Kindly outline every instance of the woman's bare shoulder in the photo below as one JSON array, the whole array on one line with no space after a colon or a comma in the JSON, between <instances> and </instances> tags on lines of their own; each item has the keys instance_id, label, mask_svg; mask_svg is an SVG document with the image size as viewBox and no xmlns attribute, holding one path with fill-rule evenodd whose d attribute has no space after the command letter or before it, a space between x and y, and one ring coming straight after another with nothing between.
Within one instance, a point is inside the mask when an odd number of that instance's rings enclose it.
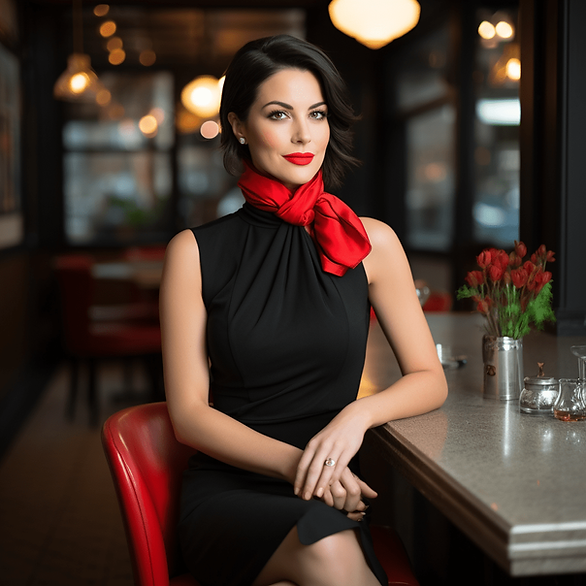
<instances>
[{"instance_id":1,"label":"woman's bare shoulder","mask_svg":"<svg viewBox=\"0 0 586 586\"><path fill-rule=\"evenodd\" d=\"M171 239L166 248L161 286L163 290L171 283L181 283L187 280L199 279L199 270L189 270L189 267L199 268L199 250L196 238L191 230L187 229L178 233Z\"/></svg>"},{"instance_id":2,"label":"woman's bare shoulder","mask_svg":"<svg viewBox=\"0 0 586 586\"><path fill-rule=\"evenodd\" d=\"M165 258L165 266L175 261L190 260L199 260L199 250L196 238L190 229L185 229L175 235L169 242L166 249Z\"/></svg>"},{"instance_id":3,"label":"woman's bare shoulder","mask_svg":"<svg viewBox=\"0 0 586 586\"><path fill-rule=\"evenodd\" d=\"M394 230L387 224L379 220L368 217L360 217L361 220L365 228L374 250L381 249L389 251L398 250L402 251L402 246Z\"/></svg>"}]
</instances>

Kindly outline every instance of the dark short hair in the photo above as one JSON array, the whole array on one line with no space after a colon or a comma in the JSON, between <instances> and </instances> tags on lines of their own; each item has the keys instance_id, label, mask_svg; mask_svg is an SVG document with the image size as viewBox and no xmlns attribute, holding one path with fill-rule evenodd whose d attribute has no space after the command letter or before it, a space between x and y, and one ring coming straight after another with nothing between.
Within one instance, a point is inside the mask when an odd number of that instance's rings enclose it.
<instances>
[{"instance_id":1,"label":"dark short hair","mask_svg":"<svg viewBox=\"0 0 586 586\"><path fill-rule=\"evenodd\" d=\"M224 165L229 174L238 175L242 172L242 159L251 160L248 146L240 144L234 135L227 115L233 111L243 123L247 120L250 108L257 97L259 86L272 75L288 67L312 72L319 82L328 108L328 120L330 128L330 139L322 168L325 187L329 189L340 185L344 174L348 167L358 164L358 160L352 155L352 125L357 119L350 104L346 85L332 62L321 49L306 41L289 35L276 35L255 40L244 45L235 55L226 72L220 110L220 120L222 129L221 144L224 154Z\"/></svg>"}]
</instances>

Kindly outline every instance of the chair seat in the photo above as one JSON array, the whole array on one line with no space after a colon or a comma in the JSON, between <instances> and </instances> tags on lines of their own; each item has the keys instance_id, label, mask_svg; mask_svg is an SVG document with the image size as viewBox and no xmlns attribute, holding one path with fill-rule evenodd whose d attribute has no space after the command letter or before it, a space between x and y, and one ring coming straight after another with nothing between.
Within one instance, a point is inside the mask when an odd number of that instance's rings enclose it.
<instances>
[{"instance_id":1,"label":"chair seat","mask_svg":"<svg viewBox=\"0 0 586 586\"><path fill-rule=\"evenodd\" d=\"M375 553L382 566L387 574L389 586L418 586L419 584L414 576L408 556L401 540L398 535L392 528L373 525L371 531Z\"/></svg>"}]
</instances>

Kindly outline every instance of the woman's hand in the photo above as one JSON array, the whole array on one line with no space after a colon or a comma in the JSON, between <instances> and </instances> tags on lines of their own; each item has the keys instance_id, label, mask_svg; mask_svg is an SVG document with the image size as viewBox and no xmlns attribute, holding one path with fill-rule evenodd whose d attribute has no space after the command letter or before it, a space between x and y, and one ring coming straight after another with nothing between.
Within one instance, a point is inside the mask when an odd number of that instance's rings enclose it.
<instances>
[{"instance_id":1,"label":"woman's hand","mask_svg":"<svg viewBox=\"0 0 586 586\"><path fill-rule=\"evenodd\" d=\"M356 476L347 468L342 473L340 480L334 482L325 490L321 500L330 506L339 510L346 512L347 516L353 520L360 521L363 517L367 507L362 498L376 498L377 493L364 482Z\"/></svg>"},{"instance_id":2,"label":"woman's hand","mask_svg":"<svg viewBox=\"0 0 586 586\"><path fill-rule=\"evenodd\" d=\"M322 498L327 488L333 485L341 479L347 468L349 463L358 451L362 443L364 434L369 427L364 414L358 405L359 401L355 401L344 409L321 431L309 441L298 464L294 485L295 494L306 500L313 498ZM355 491L356 486L345 474L346 481L343 486Z\"/></svg>"}]
</instances>

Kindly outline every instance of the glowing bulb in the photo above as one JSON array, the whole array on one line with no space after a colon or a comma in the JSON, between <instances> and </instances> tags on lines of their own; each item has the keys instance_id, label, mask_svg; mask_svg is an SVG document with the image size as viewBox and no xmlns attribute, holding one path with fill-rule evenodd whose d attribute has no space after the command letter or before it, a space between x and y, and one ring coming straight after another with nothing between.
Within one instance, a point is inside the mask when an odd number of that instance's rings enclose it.
<instances>
[{"instance_id":1,"label":"glowing bulb","mask_svg":"<svg viewBox=\"0 0 586 586\"><path fill-rule=\"evenodd\" d=\"M150 114L143 116L140 120L138 124L139 128L143 134L147 135L152 135L156 133L158 128L158 123L156 119L153 115Z\"/></svg>"},{"instance_id":2,"label":"glowing bulb","mask_svg":"<svg viewBox=\"0 0 586 586\"><path fill-rule=\"evenodd\" d=\"M181 93L181 100L184 106L193 113L203 118L209 118L217 115L219 109L220 89L218 80L212 76L200 76L185 86Z\"/></svg>"},{"instance_id":3,"label":"glowing bulb","mask_svg":"<svg viewBox=\"0 0 586 586\"><path fill-rule=\"evenodd\" d=\"M512 26L508 22L504 21L499 21L495 27L496 33L499 37L504 39L508 39L512 37L514 32Z\"/></svg>"},{"instance_id":4,"label":"glowing bulb","mask_svg":"<svg viewBox=\"0 0 586 586\"><path fill-rule=\"evenodd\" d=\"M117 49L109 53L108 60L112 65L119 65L124 62L124 61L126 57L126 53L121 49Z\"/></svg>"},{"instance_id":5,"label":"glowing bulb","mask_svg":"<svg viewBox=\"0 0 586 586\"><path fill-rule=\"evenodd\" d=\"M520 80L521 74L521 61L517 58L512 58L507 62L506 69L506 73L508 77L512 80L516 81Z\"/></svg>"},{"instance_id":6,"label":"glowing bulb","mask_svg":"<svg viewBox=\"0 0 586 586\"><path fill-rule=\"evenodd\" d=\"M85 73L81 72L73 75L71 78L69 83L71 91L77 94L81 93L89 86L90 82L89 76Z\"/></svg>"},{"instance_id":7,"label":"glowing bulb","mask_svg":"<svg viewBox=\"0 0 586 586\"><path fill-rule=\"evenodd\" d=\"M103 23L99 28L99 33L104 37L109 37L113 35L116 31L117 28L115 22L110 20Z\"/></svg>"},{"instance_id":8,"label":"glowing bulb","mask_svg":"<svg viewBox=\"0 0 586 586\"><path fill-rule=\"evenodd\" d=\"M332 0L328 7L330 18L335 27L344 33L354 38L361 43L373 49L377 49L402 36L415 27L419 20L421 9L419 3L415 0Z\"/></svg>"},{"instance_id":9,"label":"glowing bulb","mask_svg":"<svg viewBox=\"0 0 586 586\"><path fill-rule=\"evenodd\" d=\"M190 94L190 99L193 104L198 108L206 108L211 104L213 100L213 96L212 92L209 88L205 87L199 87L192 90Z\"/></svg>"},{"instance_id":10,"label":"glowing bulb","mask_svg":"<svg viewBox=\"0 0 586 586\"><path fill-rule=\"evenodd\" d=\"M219 133L219 125L215 121L209 120L201 125L200 129L200 133L203 138L210 140L216 137Z\"/></svg>"},{"instance_id":11,"label":"glowing bulb","mask_svg":"<svg viewBox=\"0 0 586 586\"><path fill-rule=\"evenodd\" d=\"M95 73L91 68L90 56L79 53L73 53L68 58L68 64L67 68L58 78L54 86L54 95L57 99L94 102L98 92L102 87Z\"/></svg>"},{"instance_id":12,"label":"glowing bulb","mask_svg":"<svg viewBox=\"0 0 586 586\"><path fill-rule=\"evenodd\" d=\"M93 11L96 16L101 17L106 15L109 11L109 5L105 4L99 4L95 6Z\"/></svg>"},{"instance_id":13,"label":"glowing bulb","mask_svg":"<svg viewBox=\"0 0 586 586\"><path fill-rule=\"evenodd\" d=\"M495 28L490 22L486 21L482 21L478 28L478 32L481 37L486 40L490 40L494 37L496 33Z\"/></svg>"}]
</instances>

